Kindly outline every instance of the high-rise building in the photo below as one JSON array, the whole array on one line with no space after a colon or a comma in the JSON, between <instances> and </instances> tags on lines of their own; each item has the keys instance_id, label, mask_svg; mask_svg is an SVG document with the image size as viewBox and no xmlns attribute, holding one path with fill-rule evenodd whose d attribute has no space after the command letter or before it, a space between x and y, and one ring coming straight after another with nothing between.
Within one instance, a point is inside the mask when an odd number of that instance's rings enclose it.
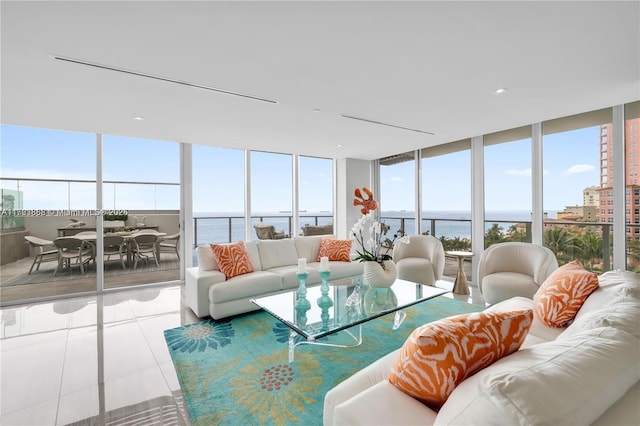
<instances>
[{"instance_id":1,"label":"high-rise building","mask_svg":"<svg viewBox=\"0 0 640 426\"><path fill-rule=\"evenodd\" d=\"M625 121L625 170L626 192L625 203L626 233L628 238L640 241L640 200L639 167L638 130L640 119L636 118ZM613 190L614 184L612 170L616 165L612 163L611 130L611 124L600 125L600 185L598 189L599 195L599 217L601 223L613 223Z\"/></svg>"},{"instance_id":2,"label":"high-rise building","mask_svg":"<svg viewBox=\"0 0 640 426\"><path fill-rule=\"evenodd\" d=\"M591 186L584 189L583 192L583 206L588 206L599 207L599 191L597 186Z\"/></svg>"}]
</instances>

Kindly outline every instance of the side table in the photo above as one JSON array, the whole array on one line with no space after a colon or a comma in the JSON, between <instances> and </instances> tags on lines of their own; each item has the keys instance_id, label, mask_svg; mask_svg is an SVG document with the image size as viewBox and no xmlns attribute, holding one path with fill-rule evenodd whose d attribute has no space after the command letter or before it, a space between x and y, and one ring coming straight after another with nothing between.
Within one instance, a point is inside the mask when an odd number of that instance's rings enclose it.
<instances>
[{"instance_id":1,"label":"side table","mask_svg":"<svg viewBox=\"0 0 640 426\"><path fill-rule=\"evenodd\" d=\"M458 261L458 270L454 284L453 289L453 294L469 295L470 293L467 283L466 273L464 272L463 263L466 258L470 258L474 256L474 253L465 251L447 251L445 255L456 257Z\"/></svg>"}]
</instances>

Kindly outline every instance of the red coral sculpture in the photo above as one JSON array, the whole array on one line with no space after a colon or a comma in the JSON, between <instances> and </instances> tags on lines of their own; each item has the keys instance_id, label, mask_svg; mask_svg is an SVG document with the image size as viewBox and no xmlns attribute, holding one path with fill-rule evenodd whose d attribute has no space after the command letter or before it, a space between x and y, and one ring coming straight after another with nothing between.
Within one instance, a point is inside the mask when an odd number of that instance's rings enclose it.
<instances>
[{"instance_id":1,"label":"red coral sculpture","mask_svg":"<svg viewBox=\"0 0 640 426\"><path fill-rule=\"evenodd\" d=\"M353 201L353 205L356 206L360 205L364 207L361 208L361 212L363 215L378 208L378 203L373 198L373 194L367 187L363 187L361 192L360 188L356 188L354 192L355 197L356 197ZM362 194L363 191L366 195L366 199Z\"/></svg>"}]
</instances>

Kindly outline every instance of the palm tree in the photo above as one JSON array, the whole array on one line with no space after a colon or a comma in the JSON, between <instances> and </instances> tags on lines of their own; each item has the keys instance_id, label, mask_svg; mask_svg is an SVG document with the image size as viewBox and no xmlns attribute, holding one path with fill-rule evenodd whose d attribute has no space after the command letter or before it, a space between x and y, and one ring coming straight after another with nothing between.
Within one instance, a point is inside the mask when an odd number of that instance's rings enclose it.
<instances>
[{"instance_id":1,"label":"palm tree","mask_svg":"<svg viewBox=\"0 0 640 426\"><path fill-rule=\"evenodd\" d=\"M593 270L595 260L601 260L603 256L603 239L594 232L587 232L579 237L577 241L578 255L579 258L584 264L589 265L589 270Z\"/></svg>"},{"instance_id":2,"label":"palm tree","mask_svg":"<svg viewBox=\"0 0 640 426\"><path fill-rule=\"evenodd\" d=\"M522 229L519 229L515 224L511 226L510 226L507 232L507 241L522 242L526 242L527 238L526 231Z\"/></svg>"},{"instance_id":3,"label":"palm tree","mask_svg":"<svg viewBox=\"0 0 640 426\"><path fill-rule=\"evenodd\" d=\"M572 259L570 253L572 253L576 247L575 239L574 235L565 229L555 227L544 232L544 245L552 251L556 256L560 264L568 263L567 262Z\"/></svg>"},{"instance_id":4,"label":"palm tree","mask_svg":"<svg viewBox=\"0 0 640 426\"><path fill-rule=\"evenodd\" d=\"M471 244L469 240L469 239L456 236L451 241L451 245L453 250L467 251L471 248Z\"/></svg>"},{"instance_id":5,"label":"palm tree","mask_svg":"<svg viewBox=\"0 0 640 426\"><path fill-rule=\"evenodd\" d=\"M627 252L629 269L635 265L634 271L638 272L638 267L637 265L640 260L640 241L633 240L631 239L627 239Z\"/></svg>"},{"instance_id":6,"label":"palm tree","mask_svg":"<svg viewBox=\"0 0 640 426\"><path fill-rule=\"evenodd\" d=\"M504 240L503 228L498 225L500 224L493 224L487 231L485 235L485 248L497 243L503 242Z\"/></svg>"}]
</instances>

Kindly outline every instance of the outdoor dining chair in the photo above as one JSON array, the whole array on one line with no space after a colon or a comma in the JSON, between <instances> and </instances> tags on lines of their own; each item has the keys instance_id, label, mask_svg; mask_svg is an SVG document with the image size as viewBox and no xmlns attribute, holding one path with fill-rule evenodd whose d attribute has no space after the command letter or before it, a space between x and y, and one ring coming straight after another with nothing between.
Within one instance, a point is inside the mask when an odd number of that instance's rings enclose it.
<instances>
[{"instance_id":1,"label":"outdoor dining chair","mask_svg":"<svg viewBox=\"0 0 640 426\"><path fill-rule=\"evenodd\" d=\"M32 236L24 236L25 239L29 244L35 254L34 259L28 274L32 273L34 266L36 266L36 271L38 271L41 263L44 262L57 260L57 256L58 250L54 249L45 250L45 246L52 246L54 241L47 240Z\"/></svg>"},{"instance_id":2,"label":"outdoor dining chair","mask_svg":"<svg viewBox=\"0 0 640 426\"><path fill-rule=\"evenodd\" d=\"M131 238L132 249L134 258L134 271L137 267L137 263L141 260L146 262L151 256L155 260L156 266L159 266L157 249L156 245L158 238L158 236L154 234L137 234Z\"/></svg>"},{"instance_id":3,"label":"outdoor dining chair","mask_svg":"<svg viewBox=\"0 0 640 426\"><path fill-rule=\"evenodd\" d=\"M108 235L104 237L104 254L105 262L110 260L111 256L118 256L123 269L126 269L125 263L125 259L127 254L127 243L124 237L119 235Z\"/></svg>"},{"instance_id":4,"label":"outdoor dining chair","mask_svg":"<svg viewBox=\"0 0 640 426\"><path fill-rule=\"evenodd\" d=\"M159 237L157 241L157 251L159 257L163 253L169 253L174 254L180 259L179 247L180 233L175 233L175 234L164 236Z\"/></svg>"},{"instance_id":5,"label":"outdoor dining chair","mask_svg":"<svg viewBox=\"0 0 640 426\"><path fill-rule=\"evenodd\" d=\"M53 244L56 246L58 254L58 264L54 273L55 277L58 271L66 267L70 269L73 265L73 261L80 266L81 273L85 274L85 265L95 258L95 247L92 243L82 239L73 237L60 237L53 240Z\"/></svg>"}]
</instances>

